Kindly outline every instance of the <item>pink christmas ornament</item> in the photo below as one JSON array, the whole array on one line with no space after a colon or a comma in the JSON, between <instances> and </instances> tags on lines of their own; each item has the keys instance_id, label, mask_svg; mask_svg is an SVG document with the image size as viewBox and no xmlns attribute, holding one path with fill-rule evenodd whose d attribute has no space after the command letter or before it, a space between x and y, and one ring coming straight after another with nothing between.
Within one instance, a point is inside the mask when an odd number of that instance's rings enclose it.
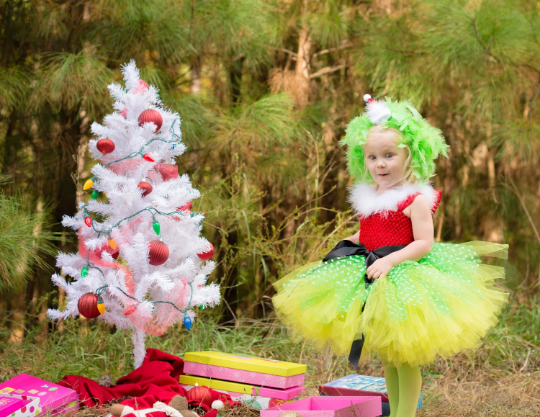
<instances>
[{"instance_id":1,"label":"pink christmas ornament","mask_svg":"<svg viewBox=\"0 0 540 417\"><path fill-rule=\"evenodd\" d=\"M115 150L115 145L113 141L107 138L103 138L98 141L96 145L97 149L104 155L111 153Z\"/></svg>"},{"instance_id":2,"label":"pink christmas ornament","mask_svg":"<svg viewBox=\"0 0 540 417\"><path fill-rule=\"evenodd\" d=\"M142 112L139 116L138 120L139 124L139 126L143 126L146 123L153 123L157 126L156 127L155 133L159 131L163 123L163 119L161 115L157 110L151 109L147 109Z\"/></svg>"},{"instance_id":3,"label":"pink christmas ornament","mask_svg":"<svg viewBox=\"0 0 540 417\"><path fill-rule=\"evenodd\" d=\"M101 259L102 257L102 253L105 252L110 254L114 260L117 260L119 256L119 251L120 250L111 248L108 243L107 243L98 248L93 251L97 258Z\"/></svg>"},{"instance_id":4,"label":"pink christmas ornament","mask_svg":"<svg viewBox=\"0 0 540 417\"><path fill-rule=\"evenodd\" d=\"M78 302L78 309L80 314L85 317L90 319L98 317L101 314L97 307L98 299L98 295L91 293L87 293L80 298Z\"/></svg>"},{"instance_id":5,"label":"pink christmas ornament","mask_svg":"<svg viewBox=\"0 0 540 417\"><path fill-rule=\"evenodd\" d=\"M201 259L204 260L208 260L211 259L215 252L213 245L210 242L210 249L207 251L196 255Z\"/></svg>"},{"instance_id":6,"label":"pink christmas ornament","mask_svg":"<svg viewBox=\"0 0 540 417\"><path fill-rule=\"evenodd\" d=\"M167 260L169 256L169 249L167 245L161 241L156 240L149 243L149 262L151 265L158 266L164 264Z\"/></svg>"},{"instance_id":7,"label":"pink christmas ornament","mask_svg":"<svg viewBox=\"0 0 540 417\"><path fill-rule=\"evenodd\" d=\"M136 186L143 191L142 196L143 197L144 197L149 194L153 191L153 188L151 184L145 181L142 181Z\"/></svg>"},{"instance_id":8,"label":"pink christmas ornament","mask_svg":"<svg viewBox=\"0 0 540 417\"><path fill-rule=\"evenodd\" d=\"M181 212L188 213L191 211L192 207L192 203L193 202L189 201L183 205L175 210Z\"/></svg>"},{"instance_id":9,"label":"pink christmas ornament","mask_svg":"<svg viewBox=\"0 0 540 417\"><path fill-rule=\"evenodd\" d=\"M137 87L134 90L134 94L138 94L140 93L144 95L147 89L148 91L149 86L147 82L141 79L139 79Z\"/></svg>"},{"instance_id":10,"label":"pink christmas ornament","mask_svg":"<svg viewBox=\"0 0 540 417\"><path fill-rule=\"evenodd\" d=\"M177 178L178 176L178 166L176 165L161 163L159 163L154 166L155 170L160 173L162 178L165 182L166 181Z\"/></svg>"},{"instance_id":11,"label":"pink christmas ornament","mask_svg":"<svg viewBox=\"0 0 540 417\"><path fill-rule=\"evenodd\" d=\"M188 391L186 395L186 399L190 402L194 402L206 405L210 407L213 401L212 396L210 389L204 386L195 386Z\"/></svg>"}]
</instances>

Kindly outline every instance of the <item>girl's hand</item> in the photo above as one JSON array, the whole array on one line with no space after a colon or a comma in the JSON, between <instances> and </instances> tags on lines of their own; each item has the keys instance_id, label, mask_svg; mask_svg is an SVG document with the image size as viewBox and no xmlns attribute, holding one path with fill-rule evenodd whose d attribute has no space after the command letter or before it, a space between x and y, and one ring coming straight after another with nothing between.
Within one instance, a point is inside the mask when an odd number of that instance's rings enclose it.
<instances>
[{"instance_id":1,"label":"girl's hand","mask_svg":"<svg viewBox=\"0 0 540 417\"><path fill-rule=\"evenodd\" d=\"M376 279L381 278L389 274L394 265L393 265L391 261L385 257L377 259L367 270L366 273L369 279L374 278Z\"/></svg>"}]
</instances>

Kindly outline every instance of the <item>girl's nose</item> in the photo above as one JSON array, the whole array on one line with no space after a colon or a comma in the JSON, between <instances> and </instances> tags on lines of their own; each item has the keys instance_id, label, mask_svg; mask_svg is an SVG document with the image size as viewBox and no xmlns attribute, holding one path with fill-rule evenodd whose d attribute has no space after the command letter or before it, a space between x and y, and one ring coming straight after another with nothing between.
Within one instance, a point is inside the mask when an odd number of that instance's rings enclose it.
<instances>
[{"instance_id":1,"label":"girl's nose","mask_svg":"<svg viewBox=\"0 0 540 417\"><path fill-rule=\"evenodd\" d=\"M377 162L377 167L382 168L383 168L387 165L386 164L383 159L379 159Z\"/></svg>"}]
</instances>

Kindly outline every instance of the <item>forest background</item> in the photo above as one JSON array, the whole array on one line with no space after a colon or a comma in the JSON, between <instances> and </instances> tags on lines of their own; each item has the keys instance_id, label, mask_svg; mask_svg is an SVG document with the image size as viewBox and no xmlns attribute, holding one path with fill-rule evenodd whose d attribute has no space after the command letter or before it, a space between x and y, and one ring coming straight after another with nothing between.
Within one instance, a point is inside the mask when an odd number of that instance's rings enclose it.
<instances>
[{"instance_id":1,"label":"forest background","mask_svg":"<svg viewBox=\"0 0 540 417\"><path fill-rule=\"evenodd\" d=\"M241 329L245 322L262 326L261 341L275 324L271 311L272 282L300 264L321 258L335 243L357 230L358 220L347 202L347 188L351 183L339 142L349 121L363 111L363 94L411 100L430 122L441 128L451 148L448 159L440 158L434 184L444 195L435 219L436 241L465 241L479 239L510 244L510 259L504 264L509 278L502 284L511 291L511 301L495 339L506 343L499 359L508 362L507 348L516 354L508 368L525 372L540 368L538 291L540 287L540 173L538 166L540 151L538 98L540 91L540 5L535 1L507 0L366 1L360 0L156 0L148 2L133 0L0 0L0 339L13 345L44 343L58 334L101 331L82 318L68 328L48 321L45 310L65 303L64 294L50 283L57 252L75 252L76 234L60 225L63 215L73 215L78 203L91 197L81 189L94 162L88 156L89 125L113 110L106 86L121 79L120 66L134 58L145 80L159 88L164 104L181 115L183 138L189 150L177 160L180 173L187 173L204 197L194 201L194 209L206 215L203 234L215 245L218 265L211 278L223 287L223 305L201 314L207 322Z\"/></svg>"}]
</instances>

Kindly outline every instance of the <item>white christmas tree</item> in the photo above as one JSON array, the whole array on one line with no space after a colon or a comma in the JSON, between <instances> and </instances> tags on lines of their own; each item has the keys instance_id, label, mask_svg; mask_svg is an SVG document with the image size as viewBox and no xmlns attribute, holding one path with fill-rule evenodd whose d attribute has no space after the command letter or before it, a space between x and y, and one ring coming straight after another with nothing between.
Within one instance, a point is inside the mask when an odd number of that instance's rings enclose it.
<instances>
[{"instance_id":1,"label":"white christmas tree","mask_svg":"<svg viewBox=\"0 0 540 417\"><path fill-rule=\"evenodd\" d=\"M93 123L92 131L98 139L89 141L90 153L100 162L92 168L93 177L87 180L83 188L92 192L91 201L81 204L75 217L64 216L63 225L78 231L79 249L77 254L58 254L57 263L64 275L72 278L69 283L62 275L54 274L51 281L65 290L68 302L64 311L50 309L48 314L51 319L62 319L79 314L104 321L121 329L131 329L134 347L135 367L141 366L145 353L145 334L161 335L174 323L182 320L188 331L194 321L196 308L218 305L220 298L219 287L215 284L205 285L208 276L216 265L210 259L214 252L213 245L200 236L203 214L191 213L191 201L199 197L199 192L193 188L187 175L178 176L178 167L172 159L184 153L186 147L181 143L180 116L162 107L157 90L139 78L139 71L133 61L123 67L126 89L116 83L108 86L110 93L115 100L114 107L118 112L105 116L103 125Z\"/></svg>"}]
</instances>

